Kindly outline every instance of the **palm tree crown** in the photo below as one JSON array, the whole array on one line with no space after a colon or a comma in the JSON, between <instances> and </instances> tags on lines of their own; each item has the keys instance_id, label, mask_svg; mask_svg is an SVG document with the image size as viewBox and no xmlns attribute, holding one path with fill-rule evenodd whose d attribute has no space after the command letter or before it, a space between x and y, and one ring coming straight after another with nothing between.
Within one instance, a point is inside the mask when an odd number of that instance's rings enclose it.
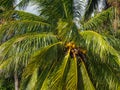
<instances>
[{"instance_id":1,"label":"palm tree crown","mask_svg":"<svg viewBox=\"0 0 120 90\"><path fill-rule=\"evenodd\" d=\"M120 90L120 60L119 49L120 51L119 43L119 39L113 30L114 28L111 26L114 19L114 7L111 7L100 13L98 13L92 18L88 16L93 12L89 9L95 9L96 7L97 0L88 0L87 7L85 14L85 17L81 17L81 25L79 29L74 21L75 15L81 15L80 10L82 10L83 1L79 0L79 4L76 8L73 0L33 0L33 2L39 6L40 10L40 16L38 16L28 13L22 11L10 10L2 14L1 17L9 21L7 21L0 26L1 33L0 34L0 59L1 57L0 64L0 69L4 75L7 73L12 75L13 72L17 72L17 73L21 79L20 89L23 90L82 90L104 90L108 89L115 90ZM22 5L27 5L26 0L23 1ZM77 10L80 14L75 14ZM14 20L10 16L15 16Z\"/></svg>"}]
</instances>

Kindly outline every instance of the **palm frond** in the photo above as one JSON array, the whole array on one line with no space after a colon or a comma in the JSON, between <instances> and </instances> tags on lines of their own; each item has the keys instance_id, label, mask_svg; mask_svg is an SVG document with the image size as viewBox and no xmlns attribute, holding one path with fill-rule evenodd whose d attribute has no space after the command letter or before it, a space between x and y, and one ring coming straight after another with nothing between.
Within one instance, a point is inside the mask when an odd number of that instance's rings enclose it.
<instances>
[{"instance_id":1,"label":"palm frond","mask_svg":"<svg viewBox=\"0 0 120 90\"><path fill-rule=\"evenodd\" d=\"M34 87L37 81L38 75L38 68L36 68L33 72L33 73L29 82L27 86L26 85L26 90L34 89Z\"/></svg>"},{"instance_id":2,"label":"palm frond","mask_svg":"<svg viewBox=\"0 0 120 90\"><path fill-rule=\"evenodd\" d=\"M73 18L73 0L67 1L69 0L62 0L52 1L48 0L50 1L46 0L36 0L36 2L38 5L39 7L40 5L40 9L41 15L48 17L48 20L56 21L57 20L60 18L70 18L68 19Z\"/></svg>"},{"instance_id":3,"label":"palm frond","mask_svg":"<svg viewBox=\"0 0 120 90\"><path fill-rule=\"evenodd\" d=\"M92 81L91 82L90 77L87 70L85 66L85 64L86 63L82 62L80 64L80 72L81 70L83 84L84 90L95 90L95 88Z\"/></svg>"},{"instance_id":4,"label":"palm frond","mask_svg":"<svg viewBox=\"0 0 120 90\"><path fill-rule=\"evenodd\" d=\"M101 28L102 26L106 27L102 24L106 24L107 26L107 23L110 24L113 18L112 17L113 15L112 8L110 8L96 15L94 16L96 17L93 17L89 20L83 24L83 28L84 30L88 30L93 29L91 30L95 29L94 30ZM111 25L112 25L112 24L111 23Z\"/></svg>"},{"instance_id":5,"label":"palm frond","mask_svg":"<svg viewBox=\"0 0 120 90\"><path fill-rule=\"evenodd\" d=\"M96 57L91 57L88 62L89 62L88 69L91 76L91 79L93 83L96 88L96 89L100 90L105 89L110 89L119 90L118 87L120 86L119 73L118 75L119 72L115 67L111 66L108 64L100 62L99 61ZM98 60L95 60L96 59ZM98 83L95 83L96 82Z\"/></svg>"},{"instance_id":6,"label":"palm frond","mask_svg":"<svg viewBox=\"0 0 120 90\"><path fill-rule=\"evenodd\" d=\"M66 21L59 20L57 28L58 36L60 39L61 40L65 42L68 42L73 41L77 43L80 39L80 34L79 36L78 30L76 26L73 22L70 23Z\"/></svg>"},{"instance_id":7,"label":"palm frond","mask_svg":"<svg viewBox=\"0 0 120 90\"><path fill-rule=\"evenodd\" d=\"M4 7L6 9L14 9L14 5L16 1L17 0L0 0L0 6Z\"/></svg>"},{"instance_id":8,"label":"palm frond","mask_svg":"<svg viewBox=\"0 0 120 90\"><path fill-rule=\"evenodd\" d=\"M17 36L11 39L4 43L0 46L0 54L1 58L0 62L0 66L2 66L6 63L3 63L8 61L6 60L12 59L12 64L11 63L7 63L6 67L7 67L12 65L12 67L14 68L10 68L10 67L9 68L8 72L13 69L16 70L18 70L22 67L27 65L30 57L34 52L42 48L50 45L58 41L56 37L57 36L52 35L54 34L48 33L43 33L37 34L32 33L30 34L26 34L19 36Z\"/></svg>"},{"instance_id":9,"label":"palm frond","mask_svg":"<svg viewBox=\"0 0 120 90\"><path fill-rule=\"evenodd\" d=\"M109 61L108 57L110 55L111 55L115 58L111 61L115 61L119 66L120 64L120 56L117 50L116 50L103 38L104 37L99 34L93 31L83 31L85 32L80 32L81 35L85 41L84 43L86 43L83 45L86 45L88 51L90 51L94 54L96 54L100 56L101 60L106 60L107 59L108 60L107 63Z\"/></svg>"},{"instance_id":10,"label":"palm frond","mask_svg":"<svg viewBox=\"0 0 120 90\"><path fill-rule=\"evenodd\" d=\"M33 21L23 20L24 21L19 20L17 21L8 22L2 25L0 31L1 31L0 35L0 39L1 43L9 39L14 36L23 34L28 33L35 32L39 32L37 33L42 32L49 31L50 29L50 27L48 23L41 22L37 21Z\"/></svg>"},{"instance_id":11,"label":"palm frond","mask_svg":"<svg viewBox=\"0 0 120 90\"><path fill-rule=\"evenodd\" d=\"M70 50L68 50L67 54L65 56L61 65L57 71L55 71L56 73L55 72L52 78L51 87L51 89L58 89L56 88L64 89L64 85L65 79L67 72L67 71L69 67L68 68L70 54Z\"/></svg>"},{"instance_id":12,"label":"palm frond","mask_svg":"<svg viewBox=\"0 0 120 90\"><path fill-rule=\"evenodd\" d=\"M63 44L61 42L57 42L57 43L52 44L41 49L36 52L32 55L31 60L28 65L25 69L25 70L23 74L23 80L22 78L23 85L21 87L24 88L26 88L26 86L23 86L27 84L24 84L27 79L29 79L29 76L30 78L32 74L33 76L33 71L37 68L39 68L38 77L35 87L36 89L34 90L42 89L46 86L45 85L49 83L49 79L48 75L49 76L51 72L51 69L54 69L55 65L54 67L55 62L56 64L59 56L58 52L59 53L60 53L59 49L58 51L59 45Z\"/></svg>"},{"instance_id":13,"label":"palm frond","mask_svg":"<svg viewBox=\"0 0 120 90\"><path fill-rule=\"evenodd\" d=\"M112 35L108 35L108 34L106 34L103 36L105 40L108 42L112 47L115 48L117 51L120 51L120 46L119 45L120 45L120 39ZM105 36L105 37L104 36Z\"/></svg>"}]
</instances>

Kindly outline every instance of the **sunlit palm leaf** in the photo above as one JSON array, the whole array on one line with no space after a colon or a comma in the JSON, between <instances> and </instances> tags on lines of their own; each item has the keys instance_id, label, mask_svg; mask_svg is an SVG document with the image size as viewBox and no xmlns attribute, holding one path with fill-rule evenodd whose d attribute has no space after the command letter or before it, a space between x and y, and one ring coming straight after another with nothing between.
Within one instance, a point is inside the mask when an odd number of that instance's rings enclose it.
<instances>
[{"instance_id":1,"label":"sunlit palm leaf","mask_svg":"<svg viewBox=\"0 0 120 90\"><path fill-rule=\"evenodd\" d=\"M100 56L101 60L104 60L106 63L105 59L106 60L107 58L108 62L107 60L108 63L109 61L108 59L109 55L112 55L114 57L113 61L115 61L119 66L120 64L120 57L118 52L106 41L105 40L103 36L93 31L83 31L85 32L80 32L81 35L85 41L85 44L88 50L89 51L90 51L94 54L96 54Z\"/></svg>"},{"instance_id":2,"label":"sunlit palm leaf","mask_svg":"<svg viewBox=\"0 0 120 90\"><path fill-rule=\"evenodd\" d=\"M84 90L95 90L95 89L91 80L90 81L90 76L88 75L88 71L86 69L85 64L86 63L82 62L80 64L80 72L81 70L83 84Z\"/></svg>"},{"instance_id":3,"label":"sunlit palm leaf","mask_svg":"<svg viewBox=\"0 0 120 90\"><path fill-rule=\"evenodd\" d=\"M80 38L80 36L78 32L78 30L75 24L74 23L70 23L66 21L67 22L60 20L59 20L57 29L58 31L58 35L60 39L61 40L65 42L75 41L76 43L79 42Z\"/></svg>"},{"instance_id":4,"label":"sunlit palm leaf","mask_svg":"<svg viewBox=\"0 0 120 90\"><path fill-rule=\"evenodd\" d=\"M57 43L55 43L48 46L42 49L41 49L34 53L29 64L28 65L25 69L25 72L23 74L23 82L24 84L26 80L30 78L29 77L33 74L33 71L37 68L39 68L38 77L38 79L35 86L36 89L34 90L39 90L41 88L45 88L45 85L49 83L48 80L48 75L50 75L51 69L53 69L54 66L55 68L54 63L56 63L58 59L59 54L58 56L58 53L60 53L58 49L59 47L57 46L63 44L60 42ZM22 88L26 88L27 87L23 85Z\"/></svg>"},{"instance_id":5,"label":"sunlit palm leaf","mask_svg":"<svg viewBox=\"0 0 120 90\"><path fill-rule=\"evenodd\" d=\"M51 84L51 89L58 89L56 88L64 89L64 84L66 77L66 75L68 71L68 67L70 54L70 50L69 50L63 60L62 64L61 65L55 73L54 73Z\"/></svg>"},{"instance_id":6,"label":"sunlit palm leaf","mask_svg":"<svg viewBox=\"0 0 120 90\"><path fill-rule=\"evenodd\" d=\"M12 64L14 67L13 69L16 70L20 67L18 66L21 65L21 67L24 66L26 66L28 62L29 58L32 54L33 53L39 49L43 47L49 46L51 44L57 42L57 39L55 35L54 37L54 35L50 33L46 34L46 33L37 34L31 33L33 34L27 34L15 37L2 44L0 47L0 52L1 60L0 62L3 63L3 65L5 60L6 62L6 59L11 58L12 58L12 62L15 62ZM12 70L12 68L9 68L10 71L10 69ZM3 66L2 64L0 65ZM9 62L8 64L10 64Z\"/></svg>"}]
</instances>

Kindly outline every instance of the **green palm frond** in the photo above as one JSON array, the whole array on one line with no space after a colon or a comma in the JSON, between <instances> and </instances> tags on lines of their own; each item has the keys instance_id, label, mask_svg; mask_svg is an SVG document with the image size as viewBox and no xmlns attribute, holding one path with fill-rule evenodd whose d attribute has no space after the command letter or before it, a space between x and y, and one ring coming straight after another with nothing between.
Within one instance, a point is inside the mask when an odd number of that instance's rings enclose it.
<instances>
[{"instance_id":1,"label":"green palm frond","mask_svg":"<svg viewBox=\"0 0 120 90\"><path fill-rule=\"evenodd\" d=\"M77 43L78 43L81 37L80 36L78 32L78 30L76 26L73 22L70 23L66 21L59 20L57 28L58 37L61 38L59 39L65 42L68 42L73 41Z\"/></svg>"},{"instance_id":2,"label":"green palm frond","mask_svg":"<svg viewBox=\"0 0 120 90\"><path fill-rule=\"evenodd\" d=\"M41 15L48 17L48 19L54 21L55 19L55 21L59 19L60 18L70 18L68 19L73 18L73 0L68 1L70 0L62 0L52 1L48 0L50 1L46 0L36 0L36 2L38 5L39 6L40 6Z\"/></svg>"},{"instance_id":3,"label":"green palm frond","mask_svg":"<svg viewBox=\"0 0 120 90\"><path fill-rule=\"evenodd\" d=\"M9 68L9 70L12 70L12 68L10 68L11 66L11 64L14 70L19 70L19 68L20 68L27 65L29 58L34 52L44 47L51 45L51 44L56 42L58 41L55 35L54 35L50 33L43 33L37 34L32 33L30 34L26 34L19 36L17 36L11 39L4 43L0 46L0 54L1 58L0 62L1 64L1 68L2 70L2 66L4 67L3 65L6 64L6 62L8 65L4 66L7 67L5 66L10 66ZM10 59L11 60L12 58L12 63L13 64L9 63L6 61ZM3 62L5 61L5 63ZM20 65L22 66L19 66Z\"/></svg>"},{"instance_id":4,"label":"green palm frond","mask_svg":"<svg viewBox=\"0 0 120 90\"><path fill-rule=\"evenodd\" d=\"M83 84L84 90L95 90L95 88L92 81L89 79L91 79L89 75L84 62L81 62L80 65L80 69L82 77Z\"/></svg>"},{"instance_id":5,"label":"green palm frond","mask_svg":"<svg viewBox=\"0 0 120 90\"><path fill-rule=\"evenodd\" d=\"M1 6L7 9L14 9L14 5L16 1L17 0L0 0L0 6Z\"/></svg>"},{"instance_id":6,"label":"green palm frond","mask_svg":"<svg viewBox=\"0 0 120 90\"><path fill-rule=\"evenodd\" d=\"M88 62L89 62L88 69L91 76L91 81L92 79L94 86L95 84L96 89L101 90L105 89L109 89L110 90L110 89L119 90L118 88L120 85L119 75L119 71L115 70L118 68L113 67L108 64L100 62L99 61L96 57L92 57ZM95 60L96 59L98 60ZM98 83L95 83L96 82Z\"/></svg>"},{"instance_id":7,"label":"green palm frond","mask_svg":"<svg viewBox=\"0 0 120 90\"><path fill-rule=\"evenodd\" d=\"M115 37L116 36L106 34L103 36L105 40L112 46L114 47L112 48L114 48L118 51L120 51L120 45L119 47L120 43L120 39ZM105 36L106 37L104 37L104 36Z\"/></svg>"},{"instance_id":8,"label":"green palm frond","mask_svg":"<svg viewBox=\"0 0 120 90\"><path fill-rule=\"evenodd\" d=\"M84 42L85 44L83 45L86 45L88 51L90 51L94 54L96 54L100 56L101 60L103 60L103 61L107 59L108 61L106 62L110 61L108 59L109 55L111 55L115 58L111 61L115 61L119 66L120 64L120 56L117 50L116 50L105 40L103 36L93 31L83 31L85 32L80 32L81 35L85 41Z\"/></svg>"},{"instance_id":9,"label":"green palm frond","mask_svg":"<svg viewBox=\"0 0 120 90\"><path fill-rule=\"evenodd\" d=\"M30 21L26 20L20 21L22 20L18 20L16 21L8 22L2 25L0 29L1 33L0 34L0 41L3 42L9 39L14 36L19 35L26 34L24 33L38 32L38 33L41 32L45 32L50 30L50 25L48 23L36 21Z\"/></svg>"},{"instance_id":10,"label":"green palm frond","mask_svg":"<svg viewBox=\"0 0 120 90\"><path fill-rule=\"evenodd\" d=\"M93 17L89 18L96 8L97 9L98 4L99 0L88 0L85 13L85 17L83 16L84 21L81 22L81 26L78 30L77 25L77 20L72 20L75 18L79 18L80 14L84 15L81 9L84 1L78 0L79 6L75 6L77 5L74 0L20 0L20 4L19 2L18 5L15 5L16 0L1 0L0 3L0 11L0 76L8 76L10 77L14 75L15 72L18 76L20 83L20 89L23 90L119 90L120 86L120 51L119 53L120 48L119 46L120 42L117 36L113 36L114 33L109 32L113 30L112 22L114 18L113 8L109 8L102 12L97 14ZM35 15L22 11L13 10L17 7L24 9L31 1L39 7L40 11L40 17ZM78 8L80 10L77 12Z\"/></svg>"},{"instance_id":11,"label":"green palm frond","mask_svg":"<svg viewBox=\"0 0 120 90\"><path fill-rule=\"evenodd\" d=\"M94 30L101 28L102 26L106 27L102 24L106 24L107 26L107 23L110 24L113 18L112 19L113 13L112 8L110 8L96 15L94 16L96 17L93 17L89 20L83 24L83 29L86 30L93 29L91 30L96 29ZM111 25L112 25L112 24L111 23Z\"/></svg>"},{"instance_id":12,"label":"green palm frond","mask_svg":"<svg viewBox=\"0 0 120 90\"><path fill-rule=\"evenodd\" d=\"M29 79L33 73L33 71L37 68L39 68L38 76L39 74L35 87L37 90L45 87L44 86L47 82L48 84L48 75L50 75L51 71L51 69L54 69L55 65L54 67L55 62L56 64L58 59L59 53L60 53L58 49L60 47L58 46L62 44L61 42L57 42L57 43L52 44L41 49L36 52L32 55L31 60L28 65L25 69L25 72L23 74L23 80L22 78L23 82L22 80L23 86L22 84L21 88L26 88L25 84L28 79L29 82Z\"/></svg>"},{"instance_id":13,"label":"green palm frond","mask_svg":"<svg viewBox=\"0 0 120 90\"><path fill-rule=\"evenodd\" d=\"M33 73L29 82L26 88L26 90L30 90L34 89L34 87L37 81L38 75L38 68L36 68L33 72Z\"/></svg>"},{"instance_id":14,"label":"green palm frond","mask_svg":"<svg viewBox=\"0 0 120 90\"><path fill-rule=\"evenodd\" d=\"M64 86L65 82L64 84L66 77L66 75L68 71L69 65L67 64L69 64L70 50L69 50L65 56L61 65L58 69L59 70L55 71L55 73L53 75L51 85L51 89L58 89L56 88L64 89Z\"/></svg>"}]
</instances>

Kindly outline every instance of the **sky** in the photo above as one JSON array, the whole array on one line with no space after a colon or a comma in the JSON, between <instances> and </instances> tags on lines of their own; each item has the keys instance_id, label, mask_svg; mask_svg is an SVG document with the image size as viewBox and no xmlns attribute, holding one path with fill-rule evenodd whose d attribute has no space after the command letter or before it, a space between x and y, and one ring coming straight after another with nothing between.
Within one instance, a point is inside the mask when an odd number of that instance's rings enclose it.
<instances>
[{"instance_id":1,"label":"sky","mask_svg":"<svg viewBox=\"0 0 120 90\"><path fill-rule=\"evenodd\" d=\"M33 5L29 4L29 5L25 10L25 11L36 14L37 15L38 14L37 10L37 6L35 5Z\"/></svg>"},{"instance_id":2,"label":"sky","mask_svg":"<svg viewBox=\"0 0 120 90\"><path fill-rule=\"evenodd\" d=\"M37 6L36 5L32 5L30 2L29 6L24 10L27 12L28 12L38 15L37 8ZM19 3L19 0L16 0L16 4ZM18 9L17 7L16 9Z\"/></svg>"}]
</instances>

